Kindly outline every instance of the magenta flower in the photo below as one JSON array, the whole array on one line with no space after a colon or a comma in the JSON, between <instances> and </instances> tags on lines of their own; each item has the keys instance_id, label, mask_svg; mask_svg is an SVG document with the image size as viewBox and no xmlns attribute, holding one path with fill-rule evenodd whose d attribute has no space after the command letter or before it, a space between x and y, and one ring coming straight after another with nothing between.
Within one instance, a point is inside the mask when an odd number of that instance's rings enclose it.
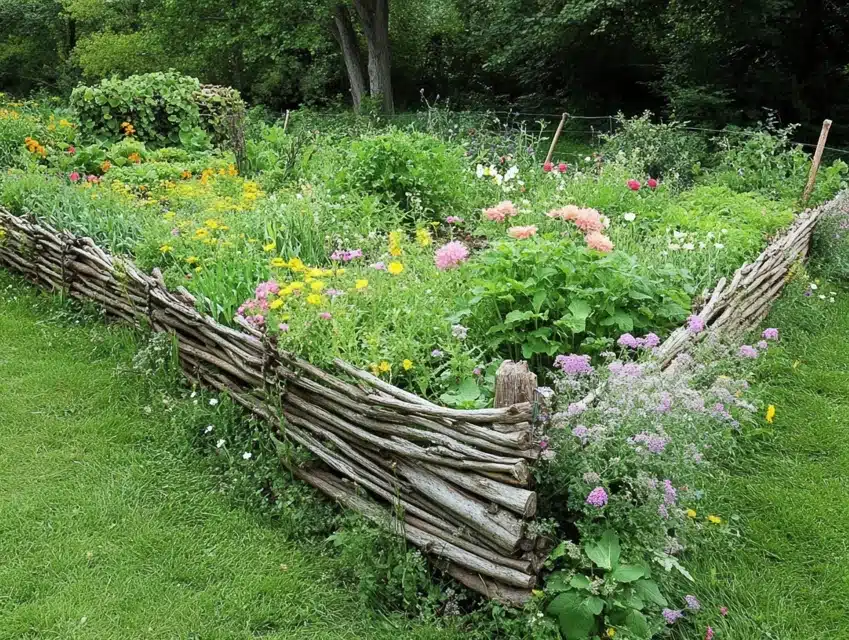
<instances>
[{"instance_id":1,"label":"magenta flower","mask_svg":"<svg viewBox=\"0 0 849 640\"><path fill-rule=\"evenodd\" d=\"M627 185L630 190L635 191L639 191L641 187L641 183L635 179L631 179L627 181Z\"/></svg>"},{"instance_id":2,"label":"magenta flower","mask_svg":"<svg viewBox=\"0 0 849 640\"><path fill-rule=\"evenodd\" d=\"M696 315L689 316L687 323L689 333L696 334L701 333L705 328L705 322L700 316Z\"/></svg>"},{"instance_id":3,"label":"magenta flower","mask_svg":"<svg viewBox=\"0 0 849 640\"><path fill-rule=\"evenodd\" d=\"M586 498L586 504L599 508L605 506L608 502L608 495L604 488L599 486L593 489Z\"/></svg>"},{"instance_id":4,"label":"magenta flower","mask_svg":"<svg viewBox=\"0 0 849 640\"><path fill-rule=\"evenodd\" d=\"M647 186L651 189L655 189L658 185L658 181L657 180L653 178L649 178L647 182Z\"/></svg>"},{"instance_id":5,"label":"magenta flower","mask_svg":"<svg viewBox=\"0 0 849 640\"><path fill-rule=\"evenodd\" d=\"M455 268L468 259L469 253L466 247L461 243L457 241L452 241L436 250L434 257L436 266L439 270L443 271Z\"/></svg>"},{"instance_id":6,"label":"magenta flower","mask_svg":"<svg viewBox=\"0 0 849 640\"><path fill-rule=\"evenodd\" d=\"M325 320L329 320L332 318L332 314L329 312L323 312L319 313L319 318Z\"/></svg>"},{"instance_id":7,"label":"magenta flower","mask_svg":"<svg viewBox=\"0 0 849 640\"><path fill-rule=\"evenodd\" d=\"M779 330L776 328L768 328L763 331L762 337L767 340L778 340L779 336Z\"/></svg>"},{"instance_id":8,"label":"magenta flower","mask_svg":"<svg viewBox=\"0 0 849 640\"><path fill-rule=\"evenodd\" d=\"M756 349L750 345L742 345L738 351L738 355L743 358L747 358L754 359L758 357L758 353Z\"/></svg>"},{"instance_id":9,"label":"magenta flower","mask_svg":"<svg viewBox=\"0 0 849 640\"><path fill-rule=\"evenodd\" d=\"M568 168L567 164L561 161L558 165L558 171L562 174L567 172Z\"/></svg>"},{"instance_id":10,"label":"magenta flower","mask_svg":"<svg viewBox=\"0 0 849 640\"><path fill-rule=\"evenodd\" d=\"M464 219L460 217L451 215L445 218L445 222L449 224L459 224L464 222Z\"/></svg>"},{"instance_id":11,"label":"magenta flower","mask_svg":"<svg viewBox=\"0 0 849 640\"><path fill-rule=\"evenodd\" d=\"M706 630L705 639L706 640L713 640L714 636L714 631L711 626L708 626Z\"/></svg>"},{"instance_id":12,"label":"magenta flower","mask_svg":"<svg viewBox=\"0 0 849 640\"><path fill-rule=\"evenodd\" d=\"M334 251L331 255L331 260L336 261L348 262L356 258L362 257L363 254L361 249L354 249L352 250L338 250Z\"/></svg>"}]
</instances>

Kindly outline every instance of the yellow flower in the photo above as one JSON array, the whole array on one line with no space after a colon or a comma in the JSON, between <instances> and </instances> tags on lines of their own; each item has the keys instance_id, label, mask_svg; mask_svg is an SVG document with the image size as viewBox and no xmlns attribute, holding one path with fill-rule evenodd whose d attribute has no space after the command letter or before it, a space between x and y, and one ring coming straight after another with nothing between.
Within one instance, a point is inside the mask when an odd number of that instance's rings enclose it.
<instances>
[{"instance_id":1,"label":"yellow flower","mask_svg":"<svg viewBox=\"0 0 849 640\"><path fill-rule=\"evenodd\" d=\"M697 513L695 510L691 509L687 509L686 514L688 518L694 519L697 517Z\"/></svg>"},{"instance_id":2,"label":"yellow flower","mask_svg":"<svg viewBox=\"0 0 849 640\"><path fill-rule=\"evenodd\" d=\"M293 291L298 291L304 288L305 285L306 284L300 281L294 281L290 283L289 287L291 287Z\"/></svg>"},{"instance_id":3,"label":"yellow flower","mask_svg":"<svg viewBox=\"0 0 849 640\"><path fill-rule=\"evenodd\" d=\"M325 286L325 283L321 281L315 281L310 284L310 286L311 290L315 292L319 292L323 290Z\"/></svg>"},{"instance_id":4,"label":"yellow flower","mask_svg":"<svg viewBox=\"0 0 849 640\"><path fill-rule=\"evenodd\" d=\"M390 254L394 257L398 257L402 255L402 251L400 247L394 247L390 248Z\"/></svg>"},{"instance_id":5,"label":"yellow flower","mask_svg":"<svg viewBox=\"0 0 849 640\"><path fill-rule=\"evenodd\" d=\"M391 366L386 360L380 362L378 366L378 370L381 372L388 372L391 370Z\"/></svg>"},{"instance_id":6,"label":"yellow flower","mask_svg":"<svg viewBox=\"0 0 849 640\"><path fill-rule=\"evenodd\" d=\"M172 251L172 246L167 244L165 244L160 247L160 252L164 254L166 254Z\"/></svg>"},{"instance_id":7,"label":"yellow flower","mask_svg":"<svg viewBox=\"0 0 849 640\"><path fill-rule=\"evenodd\" d=\"M197 266L195 269L196 274L197 273L200 273L202 271L202 267L201 266Z\"/></svg>"},{"instance_id":8,"label":"yellow flower","mask_svg":"<svg viewBox=\"0 0 849 640\"><path fill-rule=\"evenodd\" d=\"M192 174L189 170L184 170L181 174L181 178L185 180L188 179L192 178Z\"/></svg>"},{"instance_id":9,"label":"yellow flower","mask_svg":"<svg viewBox=\"0 0 849 640\"><path fill-rule=\"evenodd\" d=\"M719 517L715 515L710 515L706 517L708 521L713 524L721 524L723 520Z\"/></svg>"},{"instance_id":10,"label":"yellow flower","mask_svg":"<svg viewBox=\"0 0 849 640\"><path fill-rule=\"evenodd\" d=\"M288 265L289 269L293 271L303 271L305 267L303 262L297 257L294 257L289 260Z\"/></svg>"},{"instance_id":11,"label":"yellow flower","mask_svg":"<svg viewBox=\"0 0 849 640\"><path fill-rule=\"evenodd\" d=\"M421 228L416 231L416 238L418 243L423 247L429 246L432 242L432 238L428 230L424 228Z\"/></svg>"},{"instance_id":12,"label":"yellow flower","mask_svg":"<svg viewBox=\"0 0 849 640\"><path fill-rule=\"evenodd\" d=\"M402 366L405 371L408 371L413 368L414 364L413 363L410 359L406 359L402 361Z\"/></svg>"},{"instance_id":13,"label":"yellow flower","mask_svg":"<svg viewBox=\"0 0 849 640\"><path fill-rule=\"evenodd\" d=\"M355 283L355 288L358 290L362 290L368 287L368 280L364 279L358 279Z\"/></svg>"},{"instance_id":14,"label":"yellow flower","mask_svg":"<svg viewBox=\"0 0 849 640\"><path fill-rule=\"evenodd\" d=\"M311 268L307 271L307 275L314 278L323 277L324 273L325 272L321 269L317 268Z\"/></svg>"},{"instance_id":15,"label":"yellow flower","mask_svg":"<svg viewBox=\"0 0 849 640\"><path fill-rule=\"evenodd\" d=\"M214 230L219 228L220 227L220 223L215 219L207 219L204 224L210 229Z\"/></svg>"},{"instance_id":16,"label":"yellow flower","mask_svg":"<svg viewBox=\"0 0 849 640\"><path fill-rule=\"evenodd\" d=\"M278 298L269 303L269 308L273 310L275 310L279 308L284 304L283 300L282 300Z\"/></svg>"},{"instance_id":17,"label":"yellow flower","mask_svg":"<svg viewBox=\"0 0 849 640\"><path fill-rule=\"evenodd\" d=\"M379 375L380 371L378 365L375 363L371 363L370 362L369 367L371 371L374 375Z\"/></svg>"},{"instance_id":18,"label":"yellow flower","mask_svg":"<svg viewBox=\"0 0 849 640\"><path fill-rule=\"evenodd\" d=\"M195 256L189 256L186 260L186 261L189 265L193 265L199 262L199 259Z\"/></svg>"},{"instance_id":19,"label":"yellow flower","mask_svg":"<svg viewBox=\"0 0 849 640\"><path fill-rule=\"evenodd\" d=\"M283 258L277 257L273 258L270 262L270 266L274 268L281 268L285 267L287 263L286 262Z\"/></svg>"},{"instance_id":20,"label":"yellow flower","mask_svg":"<svg viewBox=\"0 0 849 640\"><path fill-rule=\"evenodd\" d=\"M765 418L767 423L771 424L773 423L776 412L774 405L769 405L767 409Z\"/></svg>"},{"instance_id":21,"label":"yellow flower","mask_svg":"<svg viewBox=\"0 0 849 640\"><path fill-rule=\"evenodd\" d=\"M204 228L199 228L197 229L196 229L194 234L196 238L200 239L207 238L209 234L208 230Z\"/></svg>"},{"instance_id":22,"label":"yellow flower","mask_svg":"<svg viewBox=\"0 0 849 640\"><path fill-rule=\"evenodd\" d=\"M227 171L230 176L234 176L238 175L238 171L234 164L230 164Z\"/></svg>"},{"instance_id":23,"label":"yellow flower","mask_svg":"<svg viewBox=\"0 0 849 640\"><path fill-rule=\"evenodd\" d=\"M307 296L306 300L308 304L315 305L319 305L322 301L322 297L318 294L313 293Z\"/></svg>"},{"instance_id":24,"label":"yellow flower","mask_svg":"<svg viewBox=\"0 0 849 640\"><path fill-rule=\"evenodd\" d=\"M335 275L337 276L341 276L345 274L346 273L346 269L342 268L338 268L337 270L336 268Z\"/></svg>"},{"instance_id":25,"label":"yellow flower","mask_svg":"<svg viewBox=\"0 0 849 640\"><path fill-rule=\"evenodd\" d=\"M388 266L388 272L393 275L397 275L401 273L404 269L404 267L401 263L397 262L391 262Z\"/></svg>"},{"instance_id":26,"label":"yellow flower","mask_svg":"<svg viewBox=\"0 0 849 640\"><path fill-rule=\"evenodd\" d=\"M608 638L612 638L616 635L616 631L614 628L610 627L606 631Z\"/></svg>"},{"instance_id":27,"label":"yellow flower","mask_svg":"<svg viewBox=\"0 0 849 640\"><path fill-rule=\"evenodd\" d=\"M276 242L274 241L269 242L271 243L265 244L263 246L263 250L266 252L271 252L275 250L276 248Z\"/></svg>"},{"instance_id":28,"label":"yellow flower","mask_svg":"<svg viewBox=\"0 0 849 640\"><path fill-rule=\"evenodd\" d=\"M403 236L401 231L393 231L389 233L388 239L389 251L391 255L397 257L402 255L402 251L401 244Z\"/></svg>"},{"instance_id":29,"label":"yellow flower","mask_svg":"<svg viewBox=\"0 0 849 640\"><path fill-rule=\"evenodd\" d=\"M130 161L137 164L142 162L141 161L141 157L139 153L136 152L130 153L127 158Z\"/></svg>"}]
</instances>

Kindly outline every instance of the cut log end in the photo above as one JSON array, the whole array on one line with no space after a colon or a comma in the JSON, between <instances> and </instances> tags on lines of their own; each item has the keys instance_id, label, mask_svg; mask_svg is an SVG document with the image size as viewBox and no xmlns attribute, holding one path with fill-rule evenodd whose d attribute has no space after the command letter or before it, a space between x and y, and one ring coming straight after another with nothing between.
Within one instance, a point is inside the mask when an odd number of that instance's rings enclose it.
<instances>
[{"instance_id":1,"label":"cut log end","mask_svg":"<svg viewBox=\"0 0 849 640\"><path fill-rule=\"evenodd\" d=\"M537 375L528 370L528 363L524 361L516 362L508 359L501 364L496 375L495 408L509 407L513 405L532 402L537 384Z\"/></svg>"}]
</instances>

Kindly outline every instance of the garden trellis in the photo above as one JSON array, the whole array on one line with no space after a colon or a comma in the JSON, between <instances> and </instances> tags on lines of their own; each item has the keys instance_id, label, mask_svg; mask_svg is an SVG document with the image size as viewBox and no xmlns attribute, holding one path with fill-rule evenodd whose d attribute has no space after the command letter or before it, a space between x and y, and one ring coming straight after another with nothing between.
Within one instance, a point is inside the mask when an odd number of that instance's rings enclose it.
<instances>
[{"instance_id":1,"label":"garden trellis","mask_svg":"<svg viewBox=\"0 0 849 640\"><path fill-rule=\"evenodd\" d=\"M91 240L0 210L0 263L46 288L97 303L122 321L174 335L186 377L225 394L270 425L275 441L289 440L309 450L320 463L291 467L294 475L351 509L408 539L457 580L489 597L514 605L527 601L551 543L532 526L538 504L530 468L541 455L537 443L553 398L543 389L537 389L533 401L495 409L459 410L438 406L337 359L337 373L326 372L293 355L279 351L273 339L239 318L240 330L223 325L195 309L195 298L186 290L168 291L160 273L144 274L128 259L107 254ZM756 325L766 314L796 262L805 257L816 220L827 207L847 206L845 193L832 202L799 215L791 227L772 242L758 258L705 294L699 315L711 330L740 333ZM659 347L655 357L665 366L700 337L681 327Z\"/></svg>"}]
</instances>

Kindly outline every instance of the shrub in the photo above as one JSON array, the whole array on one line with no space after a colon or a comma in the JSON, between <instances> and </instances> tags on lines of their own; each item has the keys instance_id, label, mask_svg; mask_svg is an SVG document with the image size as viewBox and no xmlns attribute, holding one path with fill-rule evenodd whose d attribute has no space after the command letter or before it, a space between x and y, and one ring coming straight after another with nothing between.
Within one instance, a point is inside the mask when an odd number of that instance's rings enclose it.
<instances>
[{"instance_id":1,"label":"shrub","mask_svg":"<svg viewBox=\"0 0 849 640\"><path fill-rule=\"evenodd\" d=\"M827 210L817 224L812 239L812 267L815 272L829 280L845 285L849 285L849 208L846 194L838 202Z\"/></svg>"},{"instance_id":2,"label":"shrub","mask_svg":"<svg viewBox=\"0 0 849 640\"><path fill-rule=\"evenodd\" d=\"M670 183L682 185L691 184L696 176L701 173L701 166L707 157L707 145L705 139L696 133L683 130L687 123L672 121L665 123L652 123L652 113L647 111L640 116L628 119L620 112L617 116L618 131L611 135L603 135L603 153L613 161L625 164L638 178L647 177L661 178Z\"/></svg>"},{"instance_id":3,"label":"shrub","mask_svg":"<svg viewBox=\"0 0 849 640\"><path fill-rule=\"evenodd\" d=\"M460 209L463 196L463 183L468 177L462 148L444 143L429 135L417 133L407 133L395 130L389 133L360 139L352 142L347 166L339 168L339 186L381 195L395 202L414 217L444 217L445 213Z\"/></svg>"}]
</instances>

